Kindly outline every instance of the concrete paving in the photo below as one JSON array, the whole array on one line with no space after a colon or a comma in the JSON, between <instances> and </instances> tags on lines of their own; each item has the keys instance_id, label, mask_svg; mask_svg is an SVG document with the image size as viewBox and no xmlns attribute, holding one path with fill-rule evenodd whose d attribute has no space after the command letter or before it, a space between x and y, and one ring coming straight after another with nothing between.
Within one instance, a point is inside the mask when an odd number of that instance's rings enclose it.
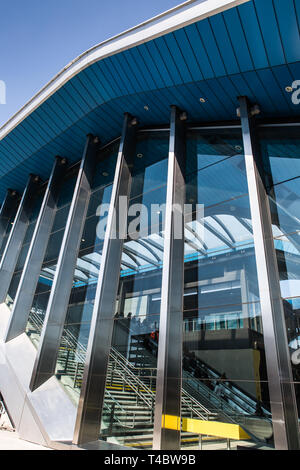
<instances>
[{"instance_id":1,"label":"concrete paving","mask_svg":"<svg viewBox=\"0 0 300 470\"><path fill-rule=\"evenodd\" d=\"M19 438L18 434L16 432L12 432L5 430L0 430L0 450L52 450L46 447L25 441Z\"/></svg>"}]
</instances>

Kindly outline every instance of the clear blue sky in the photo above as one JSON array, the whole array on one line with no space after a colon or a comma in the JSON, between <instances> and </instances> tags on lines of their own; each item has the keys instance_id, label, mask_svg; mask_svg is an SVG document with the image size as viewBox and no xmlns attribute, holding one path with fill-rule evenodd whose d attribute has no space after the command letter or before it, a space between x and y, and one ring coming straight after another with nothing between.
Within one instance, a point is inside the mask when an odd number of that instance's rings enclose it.
<instances>
[{"instance_id":1,"label":"clear blue sky","mask_svg":"<svg viewBox=\"0 0 300 470\"><path fill-rule=\"evenodd\" d=\"M6 104L0 104L0 127L16 112L48 81L68 63L77 56L92 46L135 25L183 2L183 0L1 0L0 13L0 42L1 46L0 63L0 80L5 81L7 89Z\"/></svg>"}]
</instances>

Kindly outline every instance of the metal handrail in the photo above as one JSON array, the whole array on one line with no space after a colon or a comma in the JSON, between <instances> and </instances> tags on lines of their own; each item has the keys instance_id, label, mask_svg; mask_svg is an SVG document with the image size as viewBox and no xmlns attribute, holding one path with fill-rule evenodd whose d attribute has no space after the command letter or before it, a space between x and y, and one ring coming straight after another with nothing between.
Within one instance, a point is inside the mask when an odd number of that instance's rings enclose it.
<instances>
[{"instance_id":1,"label":"metal handrail","mask_svg":"<svg viewBox=\"0 0 300 470\"><path fill-rule=\"evenodd\" d=\"M123 372L117 369L114 372L121 377L128 386L134 390L134 391L147 406L149 408L153 408L154 394L152 390L131 371L149 370L153 371L158 369L154 367L147 368L137 368L113 347L111 347L110 357L122 368ZM191 412L201 418L207 420L209 415L212 415L212 411L206 408L182 387L182 398L183 402ZM75 337L70 330L64 329L64 339L74 353L75 357L80 359L78 362L84 363L85 359L86 349ZM232 408L223 400L212 391L210 391L209 395L206 399L215 401L216 405L216 413L220 414L220 410L231 423L233 420ZM35 312L31 312L31 317L34 321L35 326L41 331L43 323ZM196 388L200 394L202 392L206 397L207 389L198 380ZM217 375L208 369L213 380L219 380ZM221 385L232 394L235 391L224 384ZM185 372L189 379L195 382L193 376ZM242 406L232 401L243 410L249 412ZM78 371L76 371L74 382L77 378ZM206 414L204 416L199 410L199 408ZM78 350L84 351L82 355ZM144 393L139 393L141 388ZM79 375L83 375L81 370ZM243 398L239 397L240 401ZM75 360L71 362L77 362Z\"/></svg>"},{"instance_id":2,"label":"metal handrail","mask_svg":"<svg viewBox=\"0 0 300 470\"><path fill-rule=\"evenodd\" d=\"M199 417L206 420L209 419L206 417L212 413L195 399L183 388L182 389L182 393L183 401L185 404L189 409L189 411L191 411ZM136 369L132 364L117 351L113 348L110 348L114 351L112 352L118 356L119 356L120 360L125 363L131 366L131 368ZM146 389L153 395L152 389L151 391L144 382L140 381L139 381L145 389ZM195 410L194 405L203 410L205 414L205 415L201 414L198 410ZM135 374L134 377L136 378ZM153 369L155 368L150 368Z\"/></svg>"},{"instance_id":3,"label":"metal handrail","mask_svg":"<svg viewBox=\"0 0 300 470\"><path fill-rule=\"evenodd\" d=\"M123 356L112 347L110 355L115 362L125 371L125 377L117 368L114 372L121 376L124 380L138 395L146 404L149 408L153 408L153 399L154 395L152 391L147 386L144 382L143 382L133 373L129 369L124 363L125 362ZM149 396L152 398L148 399L143 395L139 392L140 388ZM138 386L128 380L127 373L129 376Z\"/></svg>"},{"instance_id":4,"label":"metal handrail","mask_svg":"<svg viewBox=\"0 0 300 470\"><path fill-rule=\"evenodd\" d=\"M124 409L120 403L114 398L108 390L106 390L105 394L111 399L114 405L115 406L120 409L126 418L127 420L128 415L132 415L133 417L133 422L131 426L125 424L119 419L117 415L114 415L115 420L119 423L120 426L129 428L133 429L135 425L135 419L136 413ZM104 407L108 409L111 413L113 407L108 405L106 401L104 401Z\"/></svg>"},{"instance_id":5,"label":"metal handrail","mask_svg":"<svg viewBox=\"0 0 300 470\"><path fill-rule=\"evenodd\" d=\"M196 415L200 418L204 420L208 420L208 416L213 414L200 403L189 394L182 387L182 395L181 399L182 403L186 405L192 413ZM199 408L205 412L205 416L198 410L194 408L194 404L197 408Z\"/></svg>"}]
</instances>

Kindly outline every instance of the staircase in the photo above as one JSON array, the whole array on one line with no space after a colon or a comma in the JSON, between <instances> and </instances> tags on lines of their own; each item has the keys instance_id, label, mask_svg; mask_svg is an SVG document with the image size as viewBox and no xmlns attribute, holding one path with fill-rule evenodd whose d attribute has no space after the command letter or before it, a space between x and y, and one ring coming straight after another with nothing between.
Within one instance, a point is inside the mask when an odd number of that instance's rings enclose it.
<instances>
[{"instance_id":1,"label":"staircase","mask_svg":"<svg viewBox=\"0 0 300 470\"><path fill-rule=\"evenodd\" d=\"M128 360L112 346L108 366L105 397L102 418L100 438L109 440L123 445L146 449L152 449L154 411L156 380L156 364L157 346L155 342L149 340L145 341L145 335L132 336L131 340ZM261 428L261 422L269 424L268 419L252 422L252 434L250 418L253 414L254 400L251 401L238 390L233 389L232 384L222 384L226 398L222 398L216 395L209 385L215 377L215 372L210 373L207 385L195 378L192 372L184 371L184 386L182 390L182 417L240 424L256 442L265 438L266 433ZM65 329L63 334L58 357L56 374L73 400L78 402L81 386L86 352L86 348L78 342L75 336L70 329ZM43 326L37 314L32 312L29 321L29 330L35 331L38 336ZM185 447L198 442L199 436L182 433L182 446Z\"/></svg>"}]
</instances>

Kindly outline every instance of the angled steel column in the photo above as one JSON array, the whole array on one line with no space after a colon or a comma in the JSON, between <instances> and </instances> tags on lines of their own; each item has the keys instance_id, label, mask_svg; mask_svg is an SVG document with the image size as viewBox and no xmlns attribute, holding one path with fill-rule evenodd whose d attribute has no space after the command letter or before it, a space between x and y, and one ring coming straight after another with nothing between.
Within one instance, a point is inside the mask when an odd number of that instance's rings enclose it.
<instances>
[{"instance_id":1,"label":"angled steel column","mask_svg":"<svg viewBox=\"0 0 300 470\"><path fill-rule=\"evenodd\" d=\"M0 215L0 249L1 247L7 231L9 222L12 215L16 207L18 200L19 195L18 194L15 190L8 189L7 192L6 196L1 208Z\"/></svg>"},{"instance_id":2,"label":"angled steel column","mask_svg":"<svg viewBox=\"0 0 300 470\"><path fill-rule=\"evenodd\" d=\"M17 291L11 316L6 335L5 341L9 341L25 331L26 326L29 314L40 273L54 219L60 189L67 165L66 159L56 157L46 190L29 249Z\"/></svg>"},{"instance_id":3,"label":"angled steel column","mask_svg":"<svg viewBox=\"0 0 300 470\"><path fill-rule=\"evenodd\" d=\"M78 253L91 192L91 186L96 164L96 158L99 147L99 141L97 137L89 135L87 139L68 216L53 282L48 303L37 354L30 385L32 391L39 387L55 373L55 368L69 300Z\"/></svg>"},{"instance_id":4,"label":"angled steel column","mask_svg":"<svg viewBox=\"0 0 300 470\"><path fill-rule=\"evenodd\" d=\"M275 442L276 449L281 450L299 449L299 429L296 400L292 379L291 363L287 339L283 305L280 292L280 286L278 269L272 233L272 224L268 196L259 170L262 168L258 143L255 137L253 120L249 103L246 97L239 98L245 157L253 231L262 317L269 389Z\"/></svg>"},{"instance_id":5,"label":"angled steel column","mask_svg":"<svg viewBox=\"0 0 300 470\"><path fill-rule=\"evenodd\" d=\"M28 226L30 213L34 202L34 197L36 194L37 189L40 183L40 178L35 175L30 175L19 206L14 222L13 227L10 233L0 264L0 303L4 303L16 265L18 258L26 232Z\"/></svg>"},{"instance_id":6,"label":"angled steel column","mask_svg":"<svg viewBox=\"0 0 300 470\"><path fill-rule=\"evenodd\" d=\"M171 112L168 170L164 246L159 335L157 374L153 445L153 449L160 450L180 449L181 400L182 374L182 333L183 311L184 275L184 215L185 193L185 123L180 119L181 113L176 107L172 105Z\"/></svg>"},{"instance_id":7,"label":"angled steel column","mask_svg":"<svg viewBox=\"0 0 300 470\"><path fill-rule=\"evenodd\" d=\"M119 280L123 241L123 237L127 232L127 217L119 217L120 198L129 197L131 186L131 170L135 147L136 137L136 120L126 113L123 128L116 167L109 212L108 214L100 269L93 312L82 385L74 436L74 443L81 444L99 439L102 409L104 399L106 378L113 328L116 300ZM120 221L116 231L116 217Z\"/></svg>"}]
</instances>

